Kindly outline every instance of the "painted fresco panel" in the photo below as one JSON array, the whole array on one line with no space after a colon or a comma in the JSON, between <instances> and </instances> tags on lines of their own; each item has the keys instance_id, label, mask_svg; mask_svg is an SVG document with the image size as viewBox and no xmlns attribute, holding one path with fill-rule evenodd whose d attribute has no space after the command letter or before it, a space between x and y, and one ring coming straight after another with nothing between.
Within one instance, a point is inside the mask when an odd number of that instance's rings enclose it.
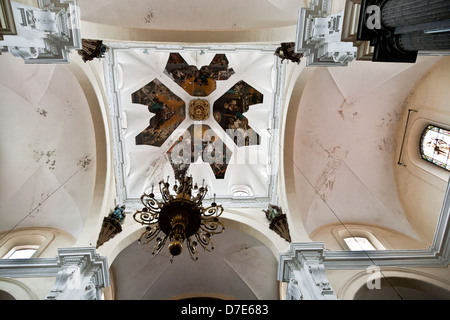
<instances>
[{"instance_id":1,"label":"painted fresco panel","mask_svg":"<svg viewBox=\"0 0 450 320\"><path fill-rule=\"evenodd\" d=\"M230 76L234 74L234 71L228 67L228 61L225 54L216 54L209 66L203 66L200 70L195 66L189 65L179 53L171 53L166 66L165 71L175 82L189 94L192 96L200 96L204 97L207 96L216 90L216 81L227 80Z\"/></svg>"},{"instance_id":2,"label":"painted fresco panel","mask_svg":"<svg viewBox=\"0 0 450 320\"><path fill-rule=\"evenodd\" d=\"M259 104L263 102L263 94L243 81L239 81L215 102L213 108L213 114L215 119L220 125L229 135L239 147L246 145L260 145L260 136L248 125L248 120L243 114L248 111L251 105Z\"/></svg>"},{"instance_id":3,"label":"painted fresco panel","mask_svg":"<svg viewBox=\"0 0 450 320\"><path fill-rule=\"evenodd\" d=\"M191 125L170 148L167 153L176 178L180 178L184 176L189 168L190 164L196 162L200 156L204 163L209 163L216 179L224 179L228 164L232 154L232 152L214 132L208 125Z\"/></svg>"},{"instance_id":4,"label":"painted fresco panel","mask_svg":"<svg viewBox=\"0 0 450 320\"><path fill-rule=\"evenodd\" d=\"M185 118L185 103L157 79L156 79L132 94L132 102L135 103L146 105L150 113L155 114L150 120L148 127L135 137L136 145L148 145L160 147L167 139L171 134L182 122Z\"/></svg>"}]
</instances>

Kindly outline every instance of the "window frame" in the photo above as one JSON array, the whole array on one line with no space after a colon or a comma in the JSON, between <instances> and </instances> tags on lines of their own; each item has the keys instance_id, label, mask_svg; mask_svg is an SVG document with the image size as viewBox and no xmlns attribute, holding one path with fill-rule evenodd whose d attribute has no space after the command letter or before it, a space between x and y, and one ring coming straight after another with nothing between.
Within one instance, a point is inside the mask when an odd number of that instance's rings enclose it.
<instances>
[{"instance_id":1,"label":"window frame","mask_svg":"<svg viewBox=\"0 0 450 320\"><path fill-rule=\"evenodd\" d=\"M377 250L370 240L368 238L360 236L354 237L356 236L352 236L348 237L342 238L351 251L370 251ZM370 248L363 247L367 244L365 244L361 241L358 241L361 239L366 241L365 242L369 244ZM361 247L359 248L352 248L352 245L348 242L354 242L353 246L357 247L355 246L359 245Z\"/></svg>"},{"instance_id":2,"label":"window frame","mask_svg":"<svg viewBox=\"0 0 450 320\"><path fill-rule=\"evenodd\" d=\"M3 259L27 259L35 257L37 253L40 246L38 245L34 245L31 244L27 245L21 245L15 246L8 251L2 258ZM33 254L29 257L25 258L12 258L16 252L23 250L31 250L29 249L34 250Z\"/></svg>"},{"instance_id":3,"label":"window frame","mask_svg":"<svg viewBox=\"0 0 450 320\"><path fill-rule=\"evenodd\" d=\"M354 225L349 225L347 226L339 226L333 227L331 232L335 238L342 248L344 250L348 251L352 251L344 239L347 238L359 238L357 237L365 238L369 241L376 250L389 250L393 249L387 244L389 243L379 235L376 237L372 231L362 226Z\"/></svg>"}]
</instances>

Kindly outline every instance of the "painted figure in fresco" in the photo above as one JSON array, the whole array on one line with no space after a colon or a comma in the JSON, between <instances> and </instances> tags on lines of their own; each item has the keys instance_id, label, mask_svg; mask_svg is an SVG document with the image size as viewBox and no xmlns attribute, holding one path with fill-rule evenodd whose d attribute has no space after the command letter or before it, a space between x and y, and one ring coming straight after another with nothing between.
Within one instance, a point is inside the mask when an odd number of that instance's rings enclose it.
<instances>
[{"instance_id":1,"label":"painted figure in fresco","mask_svg":"<svg viewBox=\"0 0 450 320\"><path fill-rule=\"evenodd\" d=\"M437 138L433 140L435 141L429 142L429 144L433 144L434 150L434 152L438 155L447 155L449 151L449 147L447 143L444 140L438 139Z\"/></svg>"},{"instance_id":2,"label":"painted figure in fresco","mask_svg":"<svg viewBox=\"0 0 450 320\"><path fill-rule=\"evenodd\" d=\"M233 69L228 67L228 61L225 54L216 54L209 66L202 66L199 70L196 66L190 65L183 58L180 53L170 53L168 61L166 65L165 72L168 75L182 88L188 93L193 96L207 96L216 90L216 81L226 80L234 73Z\"/></svg>"},{"instance_id":3,"label":"painted figure in fresco","mask_svg":"<svg viewBox=\"0 0 450 320\"><path fill-rule=\"evenodd\" d=\"M223 142L212 132L210 127L206 125L201 125L198 127L191 125L168 150L167 154L177 179L184 176L189 168L190 164L195 162L200 158L204 162L209 164L214 174L217 179L224 179L228 164L227 160L231 157L232 153Z\"/></svg>"},{"instance_id":4,"label":"painted figure in fresco","mask_svg":"<svg viewBox=\"0 0 450 320\"><path fill-rule=\"evenodd\" d=\"M185 118L185 103L169 89L157 79L155 79L132 94L132 102L135 103L145 105L148 107L148 111L154 115L149 122L149 126L136 136L135 140L137 145L142 145L161 146L167 139L170 135L181 123Z\"/></svg>"},{"instance_id":5,"label":"painted figure in fresco","mask_svg":"<svg viewBox=\"0 0 450 320\"><path fill-rule=\"evenodd\" d=\"M248 111L251 105L259 104L263 102L263 94L243 81L239 81L214 103L213 110L213 115L215 119L225 131L226 131L239 147L246 145L258 145L260 142L260 136L249 126L248 121L244 114Z\"/></svg>"}]
</instances>

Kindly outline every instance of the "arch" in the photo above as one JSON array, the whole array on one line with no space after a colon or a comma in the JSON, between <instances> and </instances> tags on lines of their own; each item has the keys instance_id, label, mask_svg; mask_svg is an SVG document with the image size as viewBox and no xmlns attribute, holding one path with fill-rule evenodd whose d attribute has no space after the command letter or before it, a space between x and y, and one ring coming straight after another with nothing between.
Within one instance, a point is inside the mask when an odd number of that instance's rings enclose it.
<instances>
[{"instance_id":1,"label":"arch","mask_svg":"<svg viewBox=\"0 0 450 320\"><path fill-rule=\"evenodd\" d=\"M88 103L92 119L95 135L96 157L96 173L94 191L89 214L85 222L82 234L78 237L77 246L91 245L94 243L92 237L97 235L96 232L101 224L102 218L113 204L112 190L111 186L112 182L112 171L111 167L112 160L110 147L109 126L106 103L105 93L99 84L102 83L101 76L91 65L97 63L94 61L89 62L90 65L82 61L81 57L74 52L71 56L71 61L69 68L78 81Z\"/></svg>"},{"instance_id":2,"label":"arch","mask_svg":"<svg viewBox=\"0 0 450 320\"><path fill-rule=\"evenodd\" d=\"M0 290L0 300L16 300L14 296L13 296L7 292L3 290Z\"/></svg>"},{"instance_id":3,"label":"arch","mask_svg":"<svg viewBox=\"0 0 450 320\"><path fill-rule=\"evenodd\" d=\"M5 278L0 278L0 296L4 296L14 300L38 300L38 298L34 292L27 286L21 282L13 279Z\"/></svg>"},{"instance_id":4,"label":"arch","mask_svg":"<svg viewBox=\"0 0 450 320\"><path fill-rule=\"evenodd\" d=\"M21 246L34 245L39 247L33 255L33 258L54 257L58 247L65 247L72 246L76 239L72 235L65 231L53 228L39 227L28 227L2 233L0 233L0 257L2 257L13 248Z\"/></svg>"},{"instance_id":5,"label":"arch","mask_svg":"<svg viewBox=\"0 0 450 320\"><path fill-rule=\"evenodd\" d=\"M277 274L279 251L284 248L283 244L287 242L265 226L260 225L253 219L244 222L233 220L229 212L226 218L219 218L225 225L224 233L213 236L214 248L213 252L206 252L199 248L199 258L196 262L191 260L186 250L172 261L166 245L156 257L151 254L155 243L144 245L138 244L137 239L143 231L143 227L135 223L138 227L130 227L128 234L120 239L113 239L98 249L109 250L108 256L113 282L117 284L115 298L120 299L176 299L195 296L224 297L239 299L279 299L279 292ZM173 286L167 286L166 281L172 281ZM277 237L281 239L278 244Z\"/></svg>"},{"instance_id":6,"label":"arch","mask_svg":"<svg viewBox=\"0 0 450 320\"><path fill-rule=\"evenodd\" d=\"M399 268L380 268L373 266L355 274L346 281L341 287L336 290L338 298L342 300L351 300L368 299L370 300L381 299L450 299L450 283L447 281L432 275L416 270L410 270Z\"/></svg>"},{"instance_id":7,"label":"arch","mask_svg":"<svg viewBox=\"0 0 450 320\"><path fill-rule=\"evenodd\" d=\"M361 287L355 294L355 300L384 300L391 299L414 300L448 300L450 297L450 291L446 290L426 281L412 278L394 277L380 278L380 289L370 289L366 286Z\"/></svg>"},{"instance_id":8,"label":"arch","mask_svg":"<svg viewBox=\"0 0 450 320\"><path fill-rule=\"evenodd\" d=\"M396 138L399 142L396 152L399 162L394 168L394 172L399 198L410 223L419 237L428 244L432 243L448 180L450 176L450 172L422 159L420 152L420 140L424 130L429 125L434 125L446 129L450 129L450 115L448 111L448 102L450 95L447 84L450 80L450 57L441 57L416 84L410 92L404 104L404 113L397 129ZM404 136L403 150L401 142ZM406 120L409 114L409 121Z\"/></svg>"},{"instance_id":9,"label":"arch","mask_svg":"<svg viewBox=\"0 0 450 320\"><path fill-rule=\"evenodd\" d=\"M280 127L285 129L280 134L280 145L284 146L280 153L280 176L279 187L280 191L279 196L282 206L288 218L291 228L291 237L294 242L310 241L303 226L303 222L300 216L291 214L295 212L300 212L296 191L295 174L296 170L294 160L295 126L302 96L307 83L316 68L306 66L305 62L303 62L286 72L286 78L289 85L284 94L286 98L284 109L280 123Z\"/></svg>"}]
</instances>

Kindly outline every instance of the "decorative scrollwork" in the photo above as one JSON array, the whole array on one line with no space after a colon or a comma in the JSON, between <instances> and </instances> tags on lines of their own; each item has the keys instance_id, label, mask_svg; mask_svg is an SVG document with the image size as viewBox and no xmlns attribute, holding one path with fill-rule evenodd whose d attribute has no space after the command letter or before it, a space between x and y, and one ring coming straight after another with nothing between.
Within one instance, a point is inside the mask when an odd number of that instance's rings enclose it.
<instances>
[{"instance_id":1,"label":"decorative scrollwork","mask_svg":"<svg viewBox=\"0 0 450 320\"><path fill-rule=\"evenodd\" d=\"M191 259L195 261L198 260L198 252L196 248L197 244L197 242L195 241L191 241L191 239L189 238L187 238L186 241L187 246Z\"/></svg>"},{"instance_id":2,"label":"decorative scrollwork","mask_svg":"<svg viewBox=\"0 0 450 320\"><path fill-rule=\"evenodd\" d=\"M152 212L159 212L162 206L162 204L155 199L153 194L147 195L149 194L144 193L141 197L141 202L144 206L146 208Z\"/></svg>"},{"instance_id":3,"label":"decorative scrollwork","mask_svg":"<svg viewBox=\"0 0 450 320\"><path fill-rule=\"evenodd\" d=\"M137 210L133 215L134 220L143 225L146 224L146 225L150 225L154 224L158 222L159 213L154 213L150 212L144 208L142 209L144 210Z\"/></svg>"},{"instance_id":4,"label":"decorative scrollwork","mask_svg":"<svg viewBox=\"0 0 450 320\"><path fill-rule=\"evenodd\" d=\"M223 207L220 205L213 205L205 209L203 209L202 214L202 218L205 219L218 218L223 212Z\"/></svg>"},{"instance_id":5,"label":"decorative scrollwork","mask_svg":"<svg viewBox=\"0 0 450 320\"><path fill-rule=\"evenodd\" d=\"M195 234L196 239L197 239L199 244L202 246L204 250L209 251L213 250L214 248L214 244L212 240L211 239L211 235L212 234L208 233L199 232Z\"/></svg>"},{"instance_id":6,"label":"decorative scrollwork","mask_svg":"<svg viewBox=\"0 0 450 320\"><path fill-rule=\"evenodd\" d=\"M170 202L173 198L173 197L170 193L170 189L169 191L170 186L168 182L164 182L162 179L159 183L159 186L162 197L162 199L165 203Z\"/></svg>"},{"instance_id":7,"label":"decorative scrollwork","mask_svg":"<svg viewBox=\"0 0 450 320\"><path fill-rule=\"evenodd\" d=\"M216 218L212 220L202 220L202 222L200 226L201 230L205 231L206 233L213 234L219 234L223 232L225 228L222 222L221 222Z\"/></svg>"},{"instance_id":8,"label":"decorative scrollwork","mask_svg":"<svg viewBox=\"0 0 450 320\"><path fill-rule=\"evenodd\" d=\"M153 249L152 254L153 255L157 255L161 251L164 246L166 242L166 240L170 237L167 235L162 238L160 237L156 238L157 242Z\"/></svg>"},{"instance_id":9,"label":"decorative scrollwork","mask_svg":"<svg viewBox=\"0 0 450 320\"><path fill-rule=\"evenodd\" d=\"M144 233L142 233L138 241L141 244L147 244L152 241L158 236L161 231L161 230L158 225L159 224L155 224L152 228L151 226L146 227L146 229Z\"/></svg>"},{"instance_id":10,"label":"decorative scrollwork","mask_svg":"<svg viewBox=\"0 0 450 320\"><path fill-rule=\"evenodd\" d=\"M202 205L202 201L203 201L208 191L208 188L203 186L198 189L198 192L196 196L192 201L193 201L195 205L200 206Z\"/></svg>"}]
</instances>

